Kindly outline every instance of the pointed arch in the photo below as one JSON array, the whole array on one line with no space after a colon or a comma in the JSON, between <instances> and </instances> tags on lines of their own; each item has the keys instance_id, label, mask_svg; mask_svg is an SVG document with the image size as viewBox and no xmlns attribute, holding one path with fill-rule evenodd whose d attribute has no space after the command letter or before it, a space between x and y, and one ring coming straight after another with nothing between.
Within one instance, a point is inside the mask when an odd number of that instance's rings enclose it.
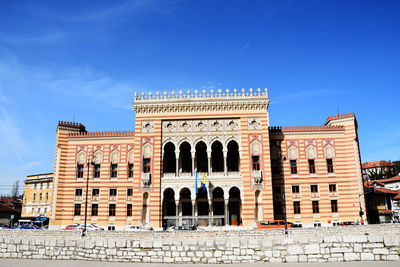
<instances>
[{"instance_id":1,"label":"pointed arch","mask_svg":"<svg viewBox=\"0 0 400 267\"><path fill-rule=\"evenodd\" d=\"M325 146L324 151L325 158L333 158L335 157L335 153L334 148L331 144L329 144Z\"/></svg>"},{"instance_id":2,"label":"pointed arch","mask_svg":"<svg viewBox=\"0 0 400 267\"><path fill-rule=\"evenodd\" d=\"M317 152L316 148L313 145L309 145L306 149L306 157L309 159L313 159L317 157Z\"/></svg>"},{"instance_id":3,"label":"pointed arch","mask_svg":"<svg viewBox=\"0 0 400 267\"><path fill-rule=\"evenodd\" d=\"M76 160L78 164L84 164L86 161L86 152L83 150L81 150L81 151L77 153Z\"/></svg>"},{"instance_id":4,"label":"pointed arch","mask_svg":"<svg viewBox=\"0 0 400 267\"><path fill-rule=\"evenodd\" d=\"M111 163L115 163L115 164L119 162L120 160L120 152L116 149L114 150L110 153L110 161Z\"/></svg>"}]
</instances>

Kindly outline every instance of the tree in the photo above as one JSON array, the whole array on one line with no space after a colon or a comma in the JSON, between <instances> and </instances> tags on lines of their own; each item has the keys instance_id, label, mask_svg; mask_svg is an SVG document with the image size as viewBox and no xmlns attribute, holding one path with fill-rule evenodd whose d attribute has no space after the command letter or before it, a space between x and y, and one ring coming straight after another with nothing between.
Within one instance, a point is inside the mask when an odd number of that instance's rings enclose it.
<instances>
[{"instance_id":1,"label":"tree","mask_svg":"<svg viewBox=\"0 0 400 267\"><path fill-rule=\"evenodd\" d=\"M17 180L13 185L11 193L11 195L13 198L17 198L19 194L19 181Z\"/></svg>"}]
</instances>

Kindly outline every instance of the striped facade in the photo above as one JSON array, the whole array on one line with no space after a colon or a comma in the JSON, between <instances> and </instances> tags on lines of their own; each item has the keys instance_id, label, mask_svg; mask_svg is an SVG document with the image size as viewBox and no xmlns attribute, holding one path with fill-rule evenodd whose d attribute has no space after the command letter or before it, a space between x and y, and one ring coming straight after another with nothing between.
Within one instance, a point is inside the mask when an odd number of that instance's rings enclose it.
<instances>
[{"instance_id":1,"label":"striped facade","mask_svg":"<svg viewBox=\"0 0 400 267\"><path fill-rule=\"evenodd\" d=\"M133 105L136 115L134 132L125 131L113 132L87 132L85 126L76 123L60 122L58 126L54 173L54 188L51 225L55 228L74 223L83 223L87 196L87 221L111 229L121 229L127 225L143 225L157 227L176 225L237 225L250 226L261 220L282 219L286 207L288 221L308 226L317 225L331 225L336 222L357 221L363 200L360 163L355 114L347 114L330 117L324 125L316 127L270 127L268 113L269 98L266 91L218 92L188 94L170 95L136 95ZM293 202L300 202L300 213L294 214ZM317 185L318 195L310 193L310 185ZM297 173L292 175L290 163L296 162ZM315 173L310 174L310 159L315 163ZM313 211L313 202L318 201L318 212ZM292 193L292 186L299 186L299 193ZM337 205L333 210L332 203Z\"/></svg>"}]
</instances>

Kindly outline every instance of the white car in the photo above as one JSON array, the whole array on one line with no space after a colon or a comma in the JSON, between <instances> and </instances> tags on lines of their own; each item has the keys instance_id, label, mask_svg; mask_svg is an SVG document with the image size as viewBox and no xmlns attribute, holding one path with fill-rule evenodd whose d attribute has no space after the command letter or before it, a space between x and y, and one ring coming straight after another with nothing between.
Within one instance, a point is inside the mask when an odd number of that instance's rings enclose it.
<instances>
[{"instance_id":1,"label":"white car","mask_svg":"<svg viewBox=\"0 0 400 267\"><path fill-rule=\"evenodd\" d=\"M103 230L105 229L94 224L86 224L86 230L89 231L94 231ZM84 229L84 224L80 224L79 226L78 224L78 228L80 228Z\"/></svg>"},{"instance_id":2,"label":"white car","mask_svg":"<svg viewBox=\"0 0 400 267\"><path fill-rule=\"evenodd\" d=\"M146 231L148 230L144 229L140 226L127 226L124 231Z\"/></svg>"}]
</instances>

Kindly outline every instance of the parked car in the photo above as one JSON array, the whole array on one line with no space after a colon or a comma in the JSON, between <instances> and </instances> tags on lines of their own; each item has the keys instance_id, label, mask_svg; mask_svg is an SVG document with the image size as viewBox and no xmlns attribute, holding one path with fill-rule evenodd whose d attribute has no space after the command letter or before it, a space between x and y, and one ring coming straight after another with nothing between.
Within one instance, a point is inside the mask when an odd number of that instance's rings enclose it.
<instances>
[{"instance_id":1,"label":"parked car","mask_svg":"<svg viewBox=\"0 0 400 267\"><path fill-rule=\"evenodd\" d=\"M147 231L147 230L140 226L128 226L123 230L126 231Z\"/></svg>"},{"instance_id":2,"label":"parked car","mask_svg":"<svg viewBox=\"0 0 400 267\"><path fill-rule=\"evenodd\" d=\"M185 226L173 226L168 228L167 231L183 230L197 230L197 227L195 226L183 225Z\"/></svg>"},{"instance_id":3,"label":"parked car","mask_svg":"<svg viewBox=\"0 0 400 267\"><path fill-rule=\"evenodd\" d=\"M356 222L348 221L346 222L342 222L341 225L344 226L356 225Z\"/></svg>"},{"instance_id":4,"label":"parked car","mask_svg":"<svg viewBox=\"0 0 400 267\"><path fill-rule=\"evenodd\" d=\"M89 231L94 231L103 230L105 229L94 224L87 223L86 226L86 230ZM84 229L84 224L79 224L78 227L82 229Z\"/></svg>"},{"instance_id":5,"label":"parked car","mask_svg":"<svg viewBox=\"0 0 400 267\"><path fill-rule=\"evenodd\" d=\"M281 220L274 220L270 221L259 221L257 227L259 229L270 229L285 228L285 221ZM287 228L292 228L292 225L288 223L287 224Z\"/></svg>"},{"instance_id":6,"label":"parked car","mask_svg":"<svg viewBox=\"0 0 400 267\"><path fill-rule=\"evenodd\" d=\"M64 230L83 230L83 228L77 227L80 225L74 224L70 225L67 225Z\"/></svg>"},{"instance_id":7,"label":"parked car","mask_svg":"<svg viewBox=\"0 0 400 267\"><path fill-rule=\"evenodd\" d=\"M27 229L36 230L41 229L36 226L31 224L24 224L20 226L20 229Z\"/></svg>"}]
</instances>

